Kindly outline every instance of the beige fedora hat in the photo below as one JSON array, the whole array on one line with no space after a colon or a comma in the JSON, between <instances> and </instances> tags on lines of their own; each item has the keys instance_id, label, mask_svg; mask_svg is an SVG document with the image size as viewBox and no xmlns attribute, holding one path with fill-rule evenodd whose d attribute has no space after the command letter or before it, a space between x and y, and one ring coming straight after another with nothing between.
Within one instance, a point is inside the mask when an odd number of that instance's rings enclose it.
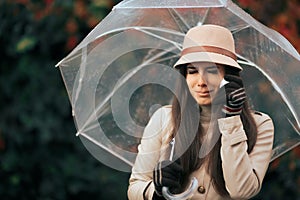
<instances>
[{"instance_id":1,"label":"beige fedora hat","mask_svg":"<svg viewBox=\"0 0 300 200\"><path fill-rule=\"evenodd\" d=\"M174 66L176 68L184 64L196 62L212 62L214 63L228 65L242 70L241 66L237 62L237 57L235 51L235 46L233 37L231 31L221 26L208 24L194 27L189 30L185 36L183 44L183 48L180 59L176 63Z\"/></svg>"}]
</instances>

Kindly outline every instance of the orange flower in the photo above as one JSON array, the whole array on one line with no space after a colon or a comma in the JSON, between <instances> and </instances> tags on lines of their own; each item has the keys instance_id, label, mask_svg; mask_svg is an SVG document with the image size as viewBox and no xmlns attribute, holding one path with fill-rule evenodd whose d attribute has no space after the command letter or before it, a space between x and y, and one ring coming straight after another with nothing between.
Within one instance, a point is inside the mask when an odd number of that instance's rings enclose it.
<instances>
[{"instance_id":1,"label":"orange flower","mask_svg":"<svg viewBox=\"0 0 300 200\"><path fill-rule=\"evenodd\" d=\"M69 19L66 24L66 31L71 34L73 34L77 32L78 30L78 26L75 20L73 19Z\"/></svg>"},{"instance_id":2,"label":"orange flower","mask_svg":"<svg viewBox=\"0 0 300 200\"><path fill-rule=\"evenodd\" d=\"M300 146L298 146L292 150L293 154L298 158L300 158Z\"/></svg>"},{"instance_id":3,"label":"orange flower","mask_svg":"<svg viewBox=\"0 0 300 200\"><path fill-rule=\"evenodd\" d=\"M275 169L279 166L280 163L280 159L279 158L275 159L272 163L271 161L270 168L270 169L274 170Z\"/></svg>"},{"instance_id":4,"label":"orange flower","mask_svg":"<svg viewBox=\"0 0 300 200\"><path fill-rule=\"evenodd\" d=\"M79 17L79 18L84 19L88 16L87 10L85 2L81 0L77 0L76 2L75 0L74 10L74 14Z\"/></svg>"}]
</instances>

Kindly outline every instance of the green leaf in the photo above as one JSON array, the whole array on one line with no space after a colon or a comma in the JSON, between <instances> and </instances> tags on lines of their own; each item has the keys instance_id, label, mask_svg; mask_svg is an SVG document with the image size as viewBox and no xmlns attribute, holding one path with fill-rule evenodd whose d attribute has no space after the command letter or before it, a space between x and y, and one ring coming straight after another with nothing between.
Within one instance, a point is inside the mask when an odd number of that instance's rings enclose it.
<instances>
[{"instance_id":1,"label":"green leaf","mask_svg":"<svg viewBox=\"0 0 300 200\"><path fill-rule=\"evenodd\" d=\"M38 41L34 38L29 36L26 36L24 37L17 42L16 49L17 52L22 53L30 50L34 47L37 42Z\"/></svg>"}]
</instances>

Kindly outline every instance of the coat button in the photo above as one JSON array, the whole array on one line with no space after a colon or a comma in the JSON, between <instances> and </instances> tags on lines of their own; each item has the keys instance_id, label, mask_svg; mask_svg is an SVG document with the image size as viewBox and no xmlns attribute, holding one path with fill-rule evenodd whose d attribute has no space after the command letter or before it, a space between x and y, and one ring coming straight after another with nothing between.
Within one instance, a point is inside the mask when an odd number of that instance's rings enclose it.
<instances>
[{"instance_id":1,"label":"coat button","mask_svg":"<svg viewBox=\"0 0 300 200\"><path fill-rule=\"evenodd\" d=\"M202 194L204 194L206 190L204 186L199 186L198 188L198 192Z\"/></svg>"}]
</instances>

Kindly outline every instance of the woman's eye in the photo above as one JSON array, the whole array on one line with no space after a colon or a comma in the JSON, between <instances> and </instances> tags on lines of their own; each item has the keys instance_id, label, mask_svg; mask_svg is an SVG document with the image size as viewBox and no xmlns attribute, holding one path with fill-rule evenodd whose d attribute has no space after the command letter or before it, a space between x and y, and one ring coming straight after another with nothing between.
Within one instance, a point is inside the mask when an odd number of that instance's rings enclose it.
<instances>
[{"instance_id":1,"label":"woman's eye","mask_svg":"<svg viewBox=\"0 0 300 200\"><path fill-rule=\"evenodd\" d=\"M198 73L198 70L197 69L189 68L187 70L187 74L193 74Z\"/></svg>"},{"instance_id":2,"label":"woman's eye","mask_svg":"<svg viewBox=\"0 0 300 200\"><path fill-rule=\"evenodd\" d=\"M211 69L207 69L207 73L214 74L218 74L219 70L218 72L218 68L209 68Z\"/></svg>"}]
</instances>

